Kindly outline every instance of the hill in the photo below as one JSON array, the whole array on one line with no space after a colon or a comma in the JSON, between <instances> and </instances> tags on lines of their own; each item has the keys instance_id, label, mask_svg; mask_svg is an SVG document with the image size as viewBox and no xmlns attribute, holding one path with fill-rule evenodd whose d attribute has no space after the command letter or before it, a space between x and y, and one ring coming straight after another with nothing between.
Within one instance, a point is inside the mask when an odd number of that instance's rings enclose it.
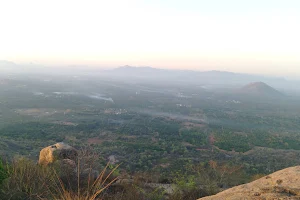
<instances>
[{"instance_id":1,"label":"hill","mask_svg":"<svg viewBox=\"0 0 300 200\"><path fill-rule=\"evenodd\" d=\"M283 96L283 94L277 90L263 82L254 82L249 84L248 84L240 89L240 92L245 93L243 94L254 95L271 96L275 96L273 97L279 96Z\"/></svg>"},{"instance_id":2,"label":"hill","mask_svg":"<svg viewBox=\"0 0 300 200\"><path fill-rule=\"evenodd\" d=\"M269 175L247 184L241 185L224 191L216 195L207 197L201 198L201 200L218 200L229 199L233 200L248 199L288 199L293 200L300 199L300 178L299 180L300 172L300 166L295 166L297 167L292 167L281 170Z\"/></svg>"},{"instance_id":3,"label":"hill","mask_svg":"<svg viewBox=\"0 0 300 200\"><path fill-rule=\"evenodd\" d=\"M142 67L124 66L110 70L106 70L103 74L112 76L116 76L119 78L123 78L132 80L134 78L142 78L143 81L162 81L163 83L166 81L176 82L181 84L196 85L203 85L209 88L225 88L230 87L235 88L238 86L246 84L257 80L261 80L280 88L284 84L288 83L284 78L276 77L268 77L261 75L246 74L242 73L237 73L225 71L218 71L214 70L210 71L201 71L185 70L163 69L156 68L150 67Z\"/></svg>"}]
</instances>

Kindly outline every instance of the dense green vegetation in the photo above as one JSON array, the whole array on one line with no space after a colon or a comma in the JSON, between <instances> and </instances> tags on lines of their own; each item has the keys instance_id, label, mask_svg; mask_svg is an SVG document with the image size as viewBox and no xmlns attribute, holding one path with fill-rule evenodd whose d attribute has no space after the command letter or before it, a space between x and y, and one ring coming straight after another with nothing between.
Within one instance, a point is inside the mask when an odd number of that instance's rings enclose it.
<instances>
[{"instance_id":1,"label":"dense green vegetation","mask_svg":"<svg viewBox=\"0 0 300 200\"><path fill-rule=\"evenodd\" d=\"M4 165L2 160L0 158L0 186L2 183L8 176L5 165Z\"/></svg>"},{"instance_id":2,"label":"dense green vegetation","mask_svg":"<svg viewBox=\"0 0 300 200\"><path fill-rule=\"evenodd\" d=\"M56 77L48 77L52 81L44 81L47 77L32 77L20 79L10 79L6 85L0 85L0 155L5 159L10 160L16 156L24 156L36 160L40 149L57 142L64 141L79 149L85 146L90 146L102 156L102 163L106 163L109 156L113 155L121 165L120 172L129 174L146 173L159 174L160 180L165 180L172 183L181 182L191 183L188 187L201 184L204 178L200 178L205 171L219 181L217 170L238 167L238 173L232 173L226 178L222 178L222 183L214 184L220 187L228 187L248 181L256 174L266 174L290 166L300 164L299 156L300 152L300 104L297 98L288 97L284 99L272 100L241 96L231 93L219 93L215 91L209 91L190 86L170 84L163 86L157 84L124 82L84 77L80 80L70 78L66 80ZM209 169L213 162L218 163L219 168ZM185 176L179 178L178 173ZM197 166L199 170L192 170ZM2 169L0 164L0 174Z\"/></svg>"}]
</instances>

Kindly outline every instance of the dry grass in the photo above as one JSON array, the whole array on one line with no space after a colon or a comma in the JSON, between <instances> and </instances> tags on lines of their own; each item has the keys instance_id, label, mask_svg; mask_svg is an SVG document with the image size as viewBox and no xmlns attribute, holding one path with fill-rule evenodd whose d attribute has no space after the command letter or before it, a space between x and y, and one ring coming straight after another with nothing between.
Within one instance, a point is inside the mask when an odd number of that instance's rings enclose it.
<instances>
[{"instance_id":1,"label":"dry grass","mask_svg":"<svg viewBox=\"0 0 300 200\"><path fill-rule=\"evenodd\" d=\"M39 166L31 160L23 158L14 160L6 169L9 178L4 181L0 189L0 199L21 200L36 200L48 199L61 200L97 200L102 199L104 192L112 183L116 181L118 177L113 178L112 175L119 166L114 167L111 171L109 168L109 162L103 170L95 175L95 171L90 168L83 171L81 170L88 166L90 167L94 166L92 161L96 155L88 153L88 151L83 151L81 155L86 157L79 157L77 161L77 166L73 173L66 173L66 171L59 169L57 165L47 167Z\"/></svg>"},{"instance_id":2,"label":"dry grass","mask_svg":"<svg viewBox=\"0 0 300 200\"><path fill-rule=\"evenodd\" d=\"M7 173L9 178L4 181L1 192L1 196L5 199L45 199L45 197L49 196L52 189L55 184L55 180L51 169L37 166L33 161L23 158L13 161L9 167L7 167Z\"/></svg>"},{"instance_id":3,"label":"dry grass","mask_svg":"<svg viewBox=\"0 0 300 200\"><path fill-rule=\"evenodd\" d=\"M110 186L117 180L117 177L109 181L109 179L113 173L119 166L119 165L114 168L106 175L106 172L108 168L109 164L109 162L94 181L91 173L88 174L87 182L87 186L85 187L81 187L80 182L81 184L80 177L80 172L78 169L77 174L78 172L77 178L78 176L77 185L77 191L74 191L66 189L65 185L57 175L56 174L58 181L59 179L59 185L57 188L56 192L52 194L53 198L53 199L60 200L90 200L101 199L103 198L99 197L102 192Z\"/></svg>"}]
</instances>

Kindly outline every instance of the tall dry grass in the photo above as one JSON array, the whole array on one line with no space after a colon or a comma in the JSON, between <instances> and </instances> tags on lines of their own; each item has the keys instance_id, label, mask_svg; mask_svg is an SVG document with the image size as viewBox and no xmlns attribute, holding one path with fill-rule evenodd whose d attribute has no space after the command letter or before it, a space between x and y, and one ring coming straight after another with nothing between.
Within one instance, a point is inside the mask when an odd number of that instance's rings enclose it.
<instances>
[{"instance_id":1,"label":"tall dry grass","mask_svg":"<svg viewBox=\"0 0 300 200\"><path fill-rule=\"evenodd\" d=\"M10 165L6 166L5 170L8 177L3 182L0 189L0 199L7 200L42 200L46 199L63 200L96 200L103 199L104 191L114 182L119 178L111 176L119 166L118 165L112 169L109 169L109 162L96 176L92 168L87 168L87 170L82 170L87 166L92 167L94 163L85 163L87 158L79 156L77 162L77 166L73 173L67 173L56 165L48 166L46 167L37 165L36 163L31 160L24 158L15 159ZM96 156L94 153L93 156L88 157L90 162ZM80 155L85 155L88 153L86 152Z\"/></svg>"},{"instance_id":2,"label":"tall dry grass","mask_svg":"<svg viewBox=\"0 0 300 200\"><path fill-rule=\"evenodd\" d=\"M86 181L87 185L83 187L81 187L80 175L80 171L78 169L77 174L78 172L77 179L77 190L70 190L66 189L65 185L56 173L56 176L59 181L59 186L56 187L55 193L52 193L52 195L53 199L58 200L89 200L102 199L102 198L101 194L119 178L117 177L116 177L111 180L109 180L109 179L117 168L120 166L118 165L114 168L108 173L107 172L109 164L109 162L106 166L96 178L97 179L93 180L92 173L89 173Z\"/></svg>"}]
</instances>

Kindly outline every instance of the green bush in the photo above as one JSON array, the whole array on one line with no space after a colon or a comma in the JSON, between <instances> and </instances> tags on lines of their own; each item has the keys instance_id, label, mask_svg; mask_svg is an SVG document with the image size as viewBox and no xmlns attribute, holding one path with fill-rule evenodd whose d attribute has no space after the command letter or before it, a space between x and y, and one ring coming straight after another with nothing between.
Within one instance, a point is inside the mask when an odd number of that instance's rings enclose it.
<instances>
[{"instance_id":1,"label":"green bush","mask_svg":"<svg viewBox=\"0 0 300 200\"><path fill-rule=\"evenodd\" d=\"M8 177L7 174L7 169L3 163L3 162L0 158L0 185L2 185L3 181Z\"/></svg>"}]
</instances>

